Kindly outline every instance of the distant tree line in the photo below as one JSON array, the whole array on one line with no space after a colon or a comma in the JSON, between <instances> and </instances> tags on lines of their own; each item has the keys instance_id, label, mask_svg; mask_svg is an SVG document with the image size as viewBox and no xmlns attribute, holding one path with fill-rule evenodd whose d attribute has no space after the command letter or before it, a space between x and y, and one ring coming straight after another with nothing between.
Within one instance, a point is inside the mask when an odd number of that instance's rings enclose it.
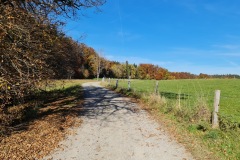
<instances>
[{"instance_id":1,"label":"distant tree line","mask_svg":"<svg viewBox=\"0 0 240 160\"><path fill-rule=\"evenodd\" d=\"M217 78L230 79L240 79L240 75L234 74L224 74L220 75L216 74L217 75L210 75L211 78Z\"/></svg>"},{"instance_id":2,"label":"distant tree line","mask_svg":"<svg viewBox=\"0 0 240 160\"><path fill-rule=\"evenodd\" d=\"M129 64L127 60L126 63L122 63L114 61L109 61L103 58L102 59L103 64L102 67L102 71L100 75L103 77L118 78L122 78L143 79L147 79L164 80L185 79L204 79L217 78L232 79L234 78L239 79L240 75L229 74L223 75L210 75L202 73L198 75L187 72L171 72L164 68L157 65L149 64L138 64L140 65L133 64ZM94 77L93 75L89 78ZM84 77L87 78L89 77Z\"/></svg>"}]
</instances>

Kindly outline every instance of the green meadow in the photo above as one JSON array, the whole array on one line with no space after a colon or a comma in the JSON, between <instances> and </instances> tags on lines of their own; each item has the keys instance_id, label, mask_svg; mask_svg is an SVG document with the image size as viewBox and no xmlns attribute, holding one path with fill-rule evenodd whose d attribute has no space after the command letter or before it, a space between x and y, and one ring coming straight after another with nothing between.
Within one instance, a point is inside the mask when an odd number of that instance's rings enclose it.
<instances>
[{"instance_id":1,"label":"green meadow","mask_svg":"<svg viewBox=\"0 0 240 160\"><path fill-rule=\"evenodd\" d=\"M214 96L215 90L221 90L220 105L219 115L232 122L240 123L240 79L197 79L195 80L161 80L157 82L159 82L158 89L158 93L168 99L172 103L177 100L182 107L187 107L191 108L199 99L205 101L210 110L213 110ZM156 85L157 80L136 80L132 79L131 82L131 90L137 93L143 93L147 94L154 93ZM127 80L119 80L119 87L124 88L128 87ZM111 81L112 85L114 85L115 81Z\"/></svg>"}]
</instances>

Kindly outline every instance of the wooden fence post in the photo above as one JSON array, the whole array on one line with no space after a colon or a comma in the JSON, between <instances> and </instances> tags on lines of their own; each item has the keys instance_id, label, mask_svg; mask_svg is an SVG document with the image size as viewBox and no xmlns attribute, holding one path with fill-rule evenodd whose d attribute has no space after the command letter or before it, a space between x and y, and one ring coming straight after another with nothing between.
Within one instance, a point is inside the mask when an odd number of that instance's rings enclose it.
<instances>
[{"instance_id":1,"label":"wooden fence post","mask_svg":"<svg viewBox=\"0 0 240 160\"><path fill-rule=\"evenodd\" d=\"M118 88L118 82L119 80L117 78L116 83L116 88Z\"/></svg>"},{"instance_id":2,"label":"wooden fence post","mask_svg":"<svg viewBox=\"0 0 240 160\"><path fill-rule=\"evenodd\" d=\"M131 88L131 83L129 79L128 81L128 90L132 89Z\"/></svg>"},{"instance_id":3,"label":"wooden fence post","mask_svg":"<svg viewBox=\"0 0 240 160\"><path fill-rule=\"evenodd\" d=\"M220 90L216 90L215 92L214 103L214 108L212 118L212 128L218 128L219 127L218 116L219 107L220 99Z\"/></svg>"},{"instance_id":4,"label":"wooden fence post","mask_svg":"<svg viewBox=\"0 0 240 160\"><path fill-rule=\"evenodd\" d=\"M158 88L159 82L157 80L155 88L155 94L158 94Z\"/></svg>"}]
</instances>

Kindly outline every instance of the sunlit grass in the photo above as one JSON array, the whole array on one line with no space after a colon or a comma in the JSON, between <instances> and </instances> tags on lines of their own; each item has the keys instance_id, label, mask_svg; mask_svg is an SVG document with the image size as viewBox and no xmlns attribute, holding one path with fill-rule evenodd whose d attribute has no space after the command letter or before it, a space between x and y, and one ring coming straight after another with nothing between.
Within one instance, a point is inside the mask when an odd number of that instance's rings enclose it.
<instances>
[{"instance_id":1,"label":"sunlit grass","mask_svg":"<svg viewBox=\"0 0 240 160\"><path fill-rule=\"evenodd\" d=\"M159 81L159 93L170 101L176 101L180 93L181 103L182 107L189 107L193 106L200 97L205 99L210 110L214 109L213 108L214 94L215 90L221 90L220 107L219 114L229 119L232 121L240 123L240 79L209 79L207 80L163 80ZM131 89L139 93L147 93L149 94L155 92L156 80L131 80ZM127 81L123 80L119 80L119 87L127 88ZM112 85L114 85L115 81L112 81Z\"/></svg>"},{"instance_id":2,"label":"sunlit grass","mask_svg":"<svg viewBox=\"0 0 240 160\"><path fill-rule=\"evenodd\" d=\"M170 131L175 133L180 141L187 142L186 145L197 158L198 159L240 159L240 139L239 135L240 127L239 129L240 119L240 80L236 79L213 79L207 80L163 80L159 82L158 94L155 93L156 80L131 80L131 90L127 90L127 80L119 80L119 87L115 90L127 95L139 97L146 104L145 109L151 112L156 117L160 118L165 116L171 121L167 123L170 127ZM215 90L221 90L220 109L219 113L220 117L220 129L211 129L211 112L213 109L214 94ZM112 79L111 85L114 88L116 81Z\"/></svg>"},{"instance_id":3,"label":"sunlit grass","mask_svg":"<svg viewBox=\"0 0 240 160\"><path fill-rule=\"evenodd\" d=\"M74 79L66 80L68 79L63 79L61 80L52 80L42 81L39 86L40 89L48 91L55 90L57 90L67 88L74 86L84 84L82 83L94 81L96 80L88 79Z\"/></svg>"}]
</instances>

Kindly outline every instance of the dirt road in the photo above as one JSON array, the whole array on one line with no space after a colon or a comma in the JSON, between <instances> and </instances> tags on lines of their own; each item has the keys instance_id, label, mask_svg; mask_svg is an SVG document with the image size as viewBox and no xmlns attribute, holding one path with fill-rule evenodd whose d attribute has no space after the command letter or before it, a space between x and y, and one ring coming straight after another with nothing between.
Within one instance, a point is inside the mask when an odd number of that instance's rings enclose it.
<instances>
[{"instance_id":1,"label":"dirt road","mask_svg":"<svg viewBox=\"0 0 240 160\"><path fill-rule=\"evenodd\" d=\"M142 110L139 110L138 106L127 98L122 97L118 94L103 88L96 82L92 82L83 84L85 97L84 111L81 116L83 123L79 128L76 128L76 135L69 136L66 140L61 143L63 149L57 149L50 155L44 159L52 158L55 159L66 159L89 160L174 160L193 159L192 154L187 153L182 145L178 144L167 135L163 130L160 125L149 117L148 113Z\"/></svg>"}]
</instances>

